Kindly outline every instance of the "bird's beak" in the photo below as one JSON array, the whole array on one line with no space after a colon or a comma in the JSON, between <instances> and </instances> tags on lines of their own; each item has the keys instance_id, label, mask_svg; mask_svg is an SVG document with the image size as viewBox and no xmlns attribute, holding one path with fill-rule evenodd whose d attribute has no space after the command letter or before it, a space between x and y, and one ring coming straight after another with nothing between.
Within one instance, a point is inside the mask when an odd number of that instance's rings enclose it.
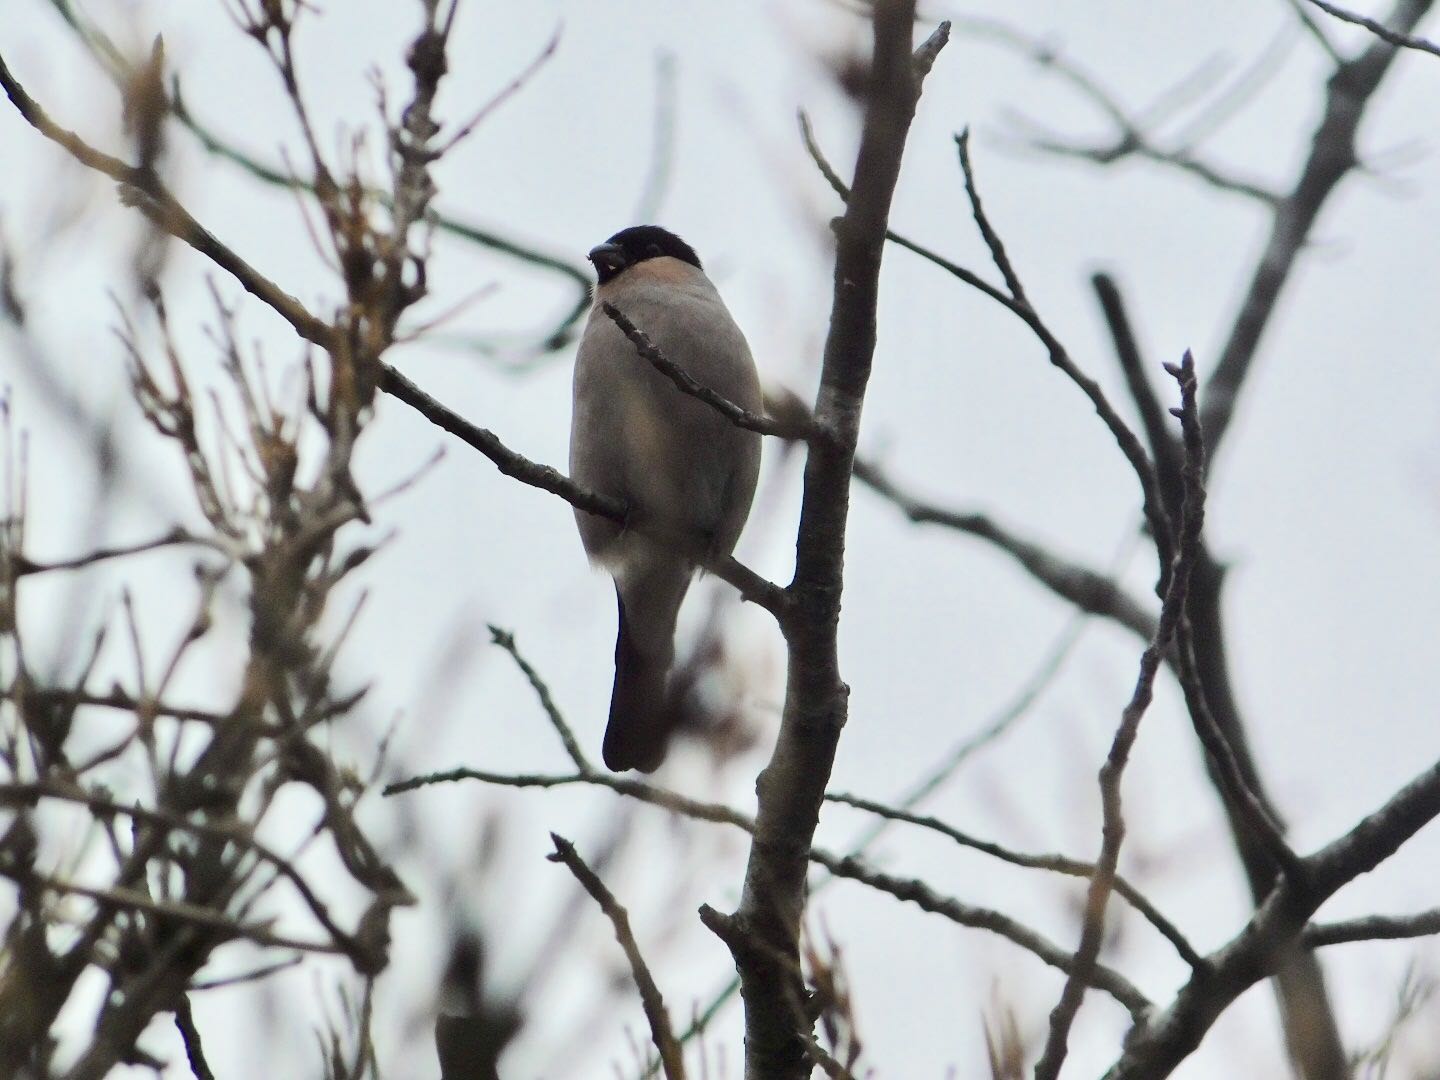
<instances>
[{"instance_id":1,"label":"bird's beak","mask_svg":"<svg viewBox=\"0 0 1440 1080\"><path fill-rule=\"evenodd\" d=\"M607 277L619 272L628 266L628 260L624 251L618 244L604 243L590 250L587 257L594 265L602 281Z\"/></svg>"}]
</instances>

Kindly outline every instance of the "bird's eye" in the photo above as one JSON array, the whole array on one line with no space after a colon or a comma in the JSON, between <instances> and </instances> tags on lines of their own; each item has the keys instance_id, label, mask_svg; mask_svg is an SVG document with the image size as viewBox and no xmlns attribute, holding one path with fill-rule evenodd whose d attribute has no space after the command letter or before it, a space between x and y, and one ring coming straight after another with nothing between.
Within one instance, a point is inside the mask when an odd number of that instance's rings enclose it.
<instances>
[{"instance_id":1,"label":"bird's eye","mask_svg":"<svg viewBox=\"0 0 1440 1080\"><path fill-rule=\"evenodd\" d=\"M659 257L663 255L662 249L656 244L650 244L647 249L647 255L650 257Z\"/></svg>"}]
</instances>

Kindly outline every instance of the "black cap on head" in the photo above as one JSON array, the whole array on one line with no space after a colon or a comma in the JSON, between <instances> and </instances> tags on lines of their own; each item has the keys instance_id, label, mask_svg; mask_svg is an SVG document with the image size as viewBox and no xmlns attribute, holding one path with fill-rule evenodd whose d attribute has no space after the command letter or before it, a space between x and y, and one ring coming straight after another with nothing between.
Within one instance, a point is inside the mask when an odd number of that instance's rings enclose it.
<instances>
[{"instance_id":1,"label":"black cap on head","mask_svg":"<svg viewBox=\"0 0 1440 1080\"><path fill-rule=\"evenodd\" d=\"M662 227L651 225L628 227L615 234L605 243L591 250L589 258L595 266L600 284L609 281L628 267L652 258L673 257L700 269L701 263L694 249L678 236Z\"/></svg>"}]
</instances>

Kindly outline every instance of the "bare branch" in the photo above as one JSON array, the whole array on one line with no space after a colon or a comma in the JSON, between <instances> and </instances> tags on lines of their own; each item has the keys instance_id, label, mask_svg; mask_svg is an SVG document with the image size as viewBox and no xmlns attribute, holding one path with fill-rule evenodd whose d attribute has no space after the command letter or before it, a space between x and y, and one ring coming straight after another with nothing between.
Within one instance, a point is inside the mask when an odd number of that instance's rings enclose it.
<instances>
[{"instance_id":1,"label":"bare branch","mask_svg":"<svg viewBox=\"0 0 1440 1080\"><path fill-rule=\"evenodd\" d=\"M619 501L581 487L553 468L532 461L505 446L493 432L470 423L429 395L392 367L384 365L381 388L414 409L432 423L460 439L489 458L503 473L526 484L559 496L576 508L626 525L673 546L684 546L680 539L655 532L652 524L630 519L627 506ZM693 552L707 570L736 588L744 599L757 603L781 619L788 609L789 600L784 589L765 579L730 556L720 560L706 560L701 552Z\"/></svg>"},{"instance_id":2,"label":"bare branch","mask_svg":"<svg viewBox=\"0 0 1440 1080\"><path fill-rule=\"evenodd\" d=\"M172 920L219 932L222 939L245 939L260 945L314 953L335 954L341 951L339 947L328 942L302 940L274 933L265 925L243 923L210 907L178 900L157 900L137 889L122 887L95 887L36 872L32 876L33 884L56 892L81 896L97 901L104 907L136 910L163 920Z\"/></svg>"},{"instance_id":3,"label":"bare branch","mask_svg":"<svg viewBox=\"0 0 1440 1080\"><path fill-rule=\"evenodd\" d=\"M436 149L436 153L443 156L471 134L486 119L497 109L516 94L553 56L560 42L561 32L559 26L538 55L502 89L476 111L446 142Z\"/></svg>"},{"instance_id":4,"label":"bare branch","mask_svg":"<svg viewBox=\"0 0 1440 1080\"><path fill-rule=\"evenodd\" d=\"M633 344L638 355L650 363L682 392L709 405L737 427L759 433L789 439L809 439L814 431L796 431L793 425L770 417L752 413L710 388L700 384L681 367L667 358L642 329L638 327L622 312L609 302L602 302L601 307L604 312Z\"/></svg>"},{"instance_id":5,"label":"bare branch","mask_svg":"<svg viewBox=\"0 0 1440 1080\"><path fill-rule=\"evenodd\" d=\"M1105 166L1134 156L1190 175L1212 187L1272 205L1278 198L1276 193L1197 158L1182 138L1178 144L1166 148L1150 130L1178 101L1213 83L1203 68L1184 80L1166 99L1135 118L1099 80L1049 44L995 19L967 18L958 21L959 31L970 37L990 41L1020 53L1037 66L1056 75L1105 115L1116 131L1111 140L1100 145L1068 141L1051 134L1033 122L1019 118L1033 132L1022 142L1031 149Z\"/></svg>"},{"instance_id":6,"label":"bare branch","mask_svg":"<svg viewBox=\"0 0 1440 1080\"><path fill-rule=\"evenodd\" d=\"M1136 406L1156 468L1157 475L1167 512L1173 518L1178 519L1180 512L1182 457L1179 444L1170 431L1167 411L1149 380L1146 367L1133 331L1119 287L1110 275L1099 272L1090 278L1115 346L1117 359L1132 399Z\"/></svg>"},{"instance_id":7,"label":"bare branch","mask_svg":"<svg viewBox=\"0 0 1440 1080\"><path fill-rule=\"evenodd\" d=\"M1225 801L1244 821L1249 835L1259 842L1277 867L1284 873L1292 876L1302 872L1299 859L1286 842L1282 831L1265 802L1251 787L1235 751L1214 716L1208 701L1196 658L1193 629L1187 616L1178 626L1175 669L1193 725L1220 784Z\"/></svg>"},{"instance_id":8,"label":"bare branch","mask_svg":"<svg viewBox=\"0 0 1440 1080\"><path fill-rule=\"evenodd\" d=\"M1035 1071L1036 1080L1055 1080L1067 1055L1069 1031L1085 995L1084 974L1097 959L1103 937L1106 907L1118 875L1118 862L1125 831L1121 787L1123 775L1143 717L1153 696L1154 681L1167 646L1183 618L1192 569L1197 559L1204 516L1204 446L1199 424L1194 361L1187 350L1180 367L1167 367L1180 386L1182 404L1177 413L1181 419L1186 453L1183 474L1185 489L1175 559L1155 637L1142 655L1136 687L1124 711L1099 778L1103 812L1102 844L1088 892L1081 941L1075 953L1075 966L1050 1017L1050 1028L1044 1051Z\"/></svg>"},{"instance_id":9,"label":"bare branch","mask_svg":"<svg viewBox=\"0 0 1440 1080\"><path fill-rule=\"evenodd\" d=\"M854 477L894 505L912 521L943 526L983 539L1012 557L1041 584L1082 611L1110 619L1146 640L1154 635L1155 616L1113 580L1098 572L1070 561L1017 534L984 514L950 510L924 502L905 492L871 462L858 458L854 465Z\"/></svg>"},{"instance_id":10,"label":"bare branch","mask_svg":"<svg viewBox=\"0 0 1440 1080\"><path fill-rule=\"evenodd\" d=\"M561 774L508 774L458 768L411 778L388 785L383 794L391 796L435 784L472 780L503 787L547 789L575 785L600 787L692 819L733 826L755 835L756 820L730 807L700 801L639 780L605 772ZM852 880L918 905L963 926L990 931L1037 955L1042 961L1068 973L1072 968L1071 957L1045 938L1002 913L965 904L939 894L922 882L890 876L869 868L853 856L835 854L812 846L805 858L836 876ZM1137 1018L1150 1006L1144 996L1115 971L1098 964L1089 977L1091 986L1110 994ZM721 921L732 918L715 913Z\"/></svg>"},{"instance_id":11,"label":"bare branch","mask_svg":"<svg viewBox=\"0 0 1440 1080\"><path fill-rule=\"evenodd\" d=\"M1302 941L1307 947L1316 948L1340 944L1377 940L1396 940L1430 936L1440 934L1440 908L1404 916L1373 915L1335 923L1309 925L1302 934Z\"/></svg>"},{"instance_id":12,"label":"bare branch","mask_svg":"<svg viewBox=\"0 0 1440 1080\"><path fill-rule=\"evenodd\" d=\"M847 690L840 672L837 634L844 583L844 554L852 470L866 388L874 356L879 278L889 214L906 142L925 74L950 35L945 22L916 50L912 48L915 0L879 0L872 9L874 45L862 134L845 214L834 225L837 240L831 313L814 416L834 438L812 441L808 446L789 617L780 621L786 638L789 679L779 734L770 761L757 780L757 819L740 904L729 923L735 931L728 939L740 975L746 1015L746 1074L774 1080L801 1080L811 1068L789 1003L804 999L799 979L799 940L807 876L807 857L847 710Z\"/></svg>"},{"instance_id":13,"label":"bare branch","mask_svg":"<svg viewBox=\"0 0 1440 1080\"><path fill-rule=\"evenodd\" d=\"M1089 878L1096 872L1095 864L1055 854L1031 854L1018 852L965 833L932 816L918 814L845 793L828 792L825 800L864 810L887 820L904 822L939 833L961 846L984 853L1012 865L1049 871L1073 877ZM1114 889L1174 947L1179 955L1192 967L1202 967L1205 961L1173 923L1161 913L1134 885L1117 873L1114 880Z\"/></svg>"},{"instance_id":14,"label":"bare branch","mask_svg":"<svg viewBox=\"0 0 1440 1080\"><path fill-rule=\"evenodd\" d=\"M1086 985L1107 993L1126 1009L1137 1024L1142 1023L1152 1008L1152 1003L1126 979L1113 969L1098 964L1083 972L1079 971L1072 956L1039 934L1000 912L971 906L940 895L922 880L900 878L870 868L853 858L839 858L817 849L811 857L837 876L858 881L962 925L987 930L1007 939L1073 979L1082 979Z\"/></svg>"},{"instance_id":15,"label":"bare branch","mask_svg":"<svg viewBox=\"0 0 1440 1080\"><path fill-rule=\"evenodd\" d=\"M550 861L563 863L597 903L614 927L616 938L625 953L642 1000L652 1039L661 1056L667 1080L684 1080L685 1072L681 1047L675 1037L662 996L645 962L630 926L628 914L597 876L583 861L571 843L557 834L550 833L556 851L548 857Z\"/></svg>"},{"instance_id":16,"label":"bare branch","mask_svg":"<svg viewBox=\"0 0 1440 1080\"><path fill-rule=\"evenodd\" d=\"M1323 927L1307 930L1307 920L1326 900L1347 883L1376 867L1440 814L1440 765L1439 761L1422 772L1382 806L1341 837L1302 861L1301 872L1282 877L1240 934L1208 957L1208 973L1193 975L1168 1008L1152 1016L1146 1026L1132 1035L1120 1060L1105 1074L1107 1080L1143 1080L1166 1075L1191 1052L1224 1010L1251 985L1287 964L1293 947L1349 941L1352 924L1337 924L1344 929L1330 943ZM1428 913L1416 917L1416 927L1431 925ZM1305 941L1307 932L1317 940Z\"/></svg>"},{"instance_id":17,"label":"bare branch","mask_svg":"<svg viewBox=\"0 0 1440 1080\"><path fill-rule=\"evenodd\" d=\"M489 629L494 643L507 652L530 684L549 720L559 736L566 751L579 772L586 773L594 771L570 728L550 694L549 687L519 651L513 634L490 624Z\"/></svg>"},{"instance_id":18,"label":"bare branch","mask_svg":"<svg viewBox=\"0 0 1440 1080\"><path fill-rule=\"evenodd\" d=\"M1345 62L1327 83L1323 116L1312 138L1309 154L1293 188L1274 208L1270 237L1242 294L1244 300L1214 370L1206 384L1202 419L1211 462L1225 437L1263 335L1292 270L1306 246L1312 228L1328 198L1340 181L1356 167L1355 137L1368 105L1393 63L1398 51L1390 43L1379 41L1353 60ZM1408 34L1432 7L1433 0L1397 0L1388 24L1396 33Z\"/></svg>"},{"instance_id":19,"label":"bare branch","mask_svg":"<svg viewBox=\"0 0 1440 1080\"><path fill-rule=\"evenodd\" d=\"M1287 4L1295 14L1300 24L1337 68L1343 65L1346 61L1324 30L1304 6L1305 0L1286 0Z\"/></svg>"},{"instance_id":20,"label":"bare branch","mask_svg":"<svg viewBox=\"0 0 1440 1080\"><path fill-rule=\"evenodd\" d=\"M331 329L307 310L296 298L287 294L204 228L174 199L157 174L147 168L135 167L89 146L78 135L56 124L23 88L0 55L0 85L23 118L40 133L70 153L77 161L122 183L122 199L139 209L153 224L188 245L233 276L242 287L285 319L303 339L326 348L331 340Z\"/></svg>"},{"instance_id":21,"label":"bare branch","mask_svg":"<svg viewBox=\"0 0 1440 1080\"><path fill-rule=\"evenodd\" d=\"M191 535L183 529L176 527L151 540L128 545L97 548L82 555L66 559L50 561L37 561L18 554L12 556L15 573L20 576L78 569L94 565L101 562L174 546L195 545L221 550L214 539Z\"/></svg>"},{"instance_id":22,"label":"bare branch","mask_svg":"<svg viewBox=\"0 0 1440 1080\"><path fill-rule=\"evenodd\" d=\"M1440 45L1426 39L1392 30L1379 21L1341 7L1324 0L1309 0L1307 1L1332 16L1345 22L1363 27L1384 41L1394 46L1426 52L1440 57Z\"/></svg>"},{"instance_id":23,"label":"bare branch","mask_svg":"<svg viewBox=\"0 0 1440 1080\"><path fill-rule=\"evenodd\" d=\"M887 240L926 259L1018 315L1020 306L1004 291L987 282L977 274L945 258L932 250L893 231L887 227L885 235ZM803 141L810 156L823 176L842 201L848 202L851 190L841 179L820 148L808 116L802 111L798 117Z\"/></svg>"},{"instance_id":24,"label":"bare branch","mask_svg":"<svg viewBox=\"0 0 1440 1080\"><path fill-rule=\"evenodd\" d=\"M1115 409L1097 382L1082 371L1029 302L997 232L989 221L982 204L969 154L969 130L955 136L959 159L974 218L995 264L1005 279L1017 308L1016 312L1046 348L1051 363L1060 370L1083 392L1105 424L1135 473L1142 489L1144 515L1156 545L1160 568L1157 595L1167 595L1175 542L1155 469L1138 438Z\"/></svg>"}]
</instances>

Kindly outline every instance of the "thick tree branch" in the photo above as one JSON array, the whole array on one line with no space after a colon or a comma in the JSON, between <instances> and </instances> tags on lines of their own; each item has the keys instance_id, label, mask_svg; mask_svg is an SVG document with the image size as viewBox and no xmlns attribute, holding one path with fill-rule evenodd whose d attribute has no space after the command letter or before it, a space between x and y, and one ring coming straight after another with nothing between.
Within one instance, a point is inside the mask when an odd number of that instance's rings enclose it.
<instances>
[{"instance_id":1,"label":"thick tree branch","mask_svg":"<svg viewBox=\"0 0 1440 1080\"><path fill-rule=\"evenodd\" d=\"M837 641L851 473L876 340L876 309L887 222L904 148L925 75L949 36L945 23L912 55L913 0L879 0L873 7L874 48L861 141L846 213L834 224L837 240L832 311L814 414L816 422L834 438L810 442L805 471L790 618L783 623L789 657L786 700L774 753L757 780L758 811L740 906L727 920L745 1005L747 1080L797 1080L809 1074L809 1060L789 1003L804 999L799 979L799 933L804 904L809 850L847 709L848 689L840 676Z\"/></svg>"}]
</instances>

